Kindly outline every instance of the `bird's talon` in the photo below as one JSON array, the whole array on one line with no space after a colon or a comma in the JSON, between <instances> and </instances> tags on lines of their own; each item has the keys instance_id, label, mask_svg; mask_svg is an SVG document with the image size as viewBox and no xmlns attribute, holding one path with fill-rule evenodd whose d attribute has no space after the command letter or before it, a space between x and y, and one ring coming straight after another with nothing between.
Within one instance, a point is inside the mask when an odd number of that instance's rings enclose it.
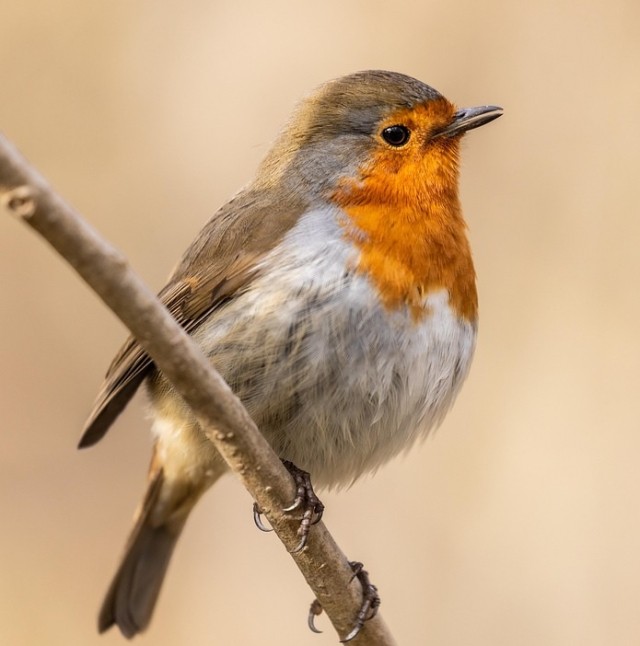
<instances>
[{"instance_id":1,"label":"bird's talon","mask_svg":"<svg viewBox=\"0 0 640 646\"><path fill-rule=\"evenodd\" d=\"M359 580L362 590L362 603L356 615L355 621L352 629L339 643L346 643L352 641L361 631L366 621L370 620L376 615L381 602L377 589L370 581L368 574L364 569L363 563L358 562L349 562L353 575L350 580L350 583L355 577ZM315 626L315 617L321 614L323 610L321 603L316 599L311 604L308 616L308 625L311 630L316 633L321 633Z\"/></svg>"},{"instance_id":2,"label":"bird's talon","mask_svg":"<svg viewBox=\"0 0 640 646\"><path fill-rule=\"evenodd\" d=\"M254 502L253 508L253 512L254 522L257 527L260 531L267 532L272 532L273 528L266 527L262 521L262 513L257 503Z\"/></svg>"},{"instance_id":3,"label":"bird's talon","mask_svg":"<svg viewBox=\"0 0 640 646\"><path fill-rule=\"evenodd\" d=\"M307 534L303 535L300 541L295 548L289 551L290 554L296 554L302 551L306 545L307 541Z\"/></svg>"},{"instance_id":4,"label":"bird's talon","mask_svg":"<svg viewBox=\"0 0 640 646\"><path fill-rule=\"evenodd\" d=\"M301 551L306 545L311 526L316 524L321 520L324 509L324 505L318 498L313 490L309 473L298 468L291 462L282 460L284 465L292 476L296 486L296 495L292 504L283 510L285 512L290 512L302 509L303 513L297 533L300 538L300 543L289 553L296 553Z\"/></svg>"},{"instance_id":5,"label":"bird's talon","mask_svg":"<svg viewBox=\"0 0 640 646\"><path fill-rule=\"evenodd\" d=\"M357 614L354 626L345 638L340 643L346 643L354 639L360 632L365 622L371 619L376 615L381 602L376 586L371 583L368 574L364 569L363 563L357 562L350 562L349 564L353 572L353 575L350 581L357 578L362 586L363 600Z\"/></svg>"},{"instance_id":6,"label":"bird's talon","mask_svg":"<svg viewBox=\"0 0 640 646\"><path fill-rule=\"evenodd\" d=\"M319 616L324 611L320 602L316 599L311 603L308 615L308 625L310 630L317 634L324 632L316 628L315 623L315 617Z\"/></svg>"},{"instance_id":7,"label":"bird's talon","mask_svg":"<svg viewBox=\"0 0 640 646\"><path fill-rule=\"evenodd\" d=\"M342 640L340 640L340 643L346 643L352 640L357 636L360 631L362 627L363 626L356 625L348 635Z\"/></svg>"},{"instance_id":8,"label":"bird's talon","mask_svg":"<svg viewBox=\"0 0 640 646\"><path fill-rule=\"evenodd\" d=\"M302 498L296 497L296 498L292 504L288 507L283 508L282 512L290 512L294 511L300 507L303 501Z\"/></svg>"}]
</instances>

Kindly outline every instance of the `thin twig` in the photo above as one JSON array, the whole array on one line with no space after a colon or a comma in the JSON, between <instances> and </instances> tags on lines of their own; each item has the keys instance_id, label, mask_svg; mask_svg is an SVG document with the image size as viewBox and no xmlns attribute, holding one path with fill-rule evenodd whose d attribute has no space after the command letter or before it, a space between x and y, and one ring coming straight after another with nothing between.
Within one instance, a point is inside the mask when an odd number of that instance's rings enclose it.
<instances>
[{"instance_id":1,"label":"thin twig","mask_svg":"<svg viewBox=\"0 0 640 646\"><path fill-rule=\"evenodd\" d=\"M256 501L290 553L299 542L298 523L282 511L293 499L294 487L291 478L238 399L193 342L131 268L122 254L109 244L48 186L45 180L36 172L5 137L0 133L0 204L27 223L48 241L94 290L131 331L155 363L189 405L204 431ZM362 599L360 584L354 579L346 558L321 521L314 526L307 547L292 556L341 638L349 634ZM366 623L353 645L389 646L395 642L379 614Z\"/></svg>"}]
</instances>

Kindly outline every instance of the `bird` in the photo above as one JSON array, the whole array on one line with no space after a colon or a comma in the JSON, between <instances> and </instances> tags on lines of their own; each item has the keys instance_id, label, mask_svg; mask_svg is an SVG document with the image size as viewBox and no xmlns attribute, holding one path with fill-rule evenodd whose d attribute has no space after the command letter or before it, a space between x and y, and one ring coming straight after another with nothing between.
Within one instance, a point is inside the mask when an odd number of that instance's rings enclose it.
<instances>
[{"instance_id":1,"label":"bird","mask_svg":"<svg viewBox=\"0 0 640 646\"><path fill-rule=\"evenodd\" d=\"M325 82L301 101L257 169L254 179L213 215L185 252L158 297L236 393L278 456L288 465L310 475L316 487L344 487L408 449L441 423L469 372L476 341L478 313L476 277L458 190L460 144L463 134L501 116L502 108L491 105L460 109L427 84L398 72L368 69ZM226 464L200 428L193 414L133 337L128 339L111 363L78 446L89 447L101 439L140 386L145 383L151 408L153 449L146 490L118 568L99 613L98 628L101 633L115 624L128 639L148 628L176 541L197 501L227 470Z\"/></svg>"}]
</instances>

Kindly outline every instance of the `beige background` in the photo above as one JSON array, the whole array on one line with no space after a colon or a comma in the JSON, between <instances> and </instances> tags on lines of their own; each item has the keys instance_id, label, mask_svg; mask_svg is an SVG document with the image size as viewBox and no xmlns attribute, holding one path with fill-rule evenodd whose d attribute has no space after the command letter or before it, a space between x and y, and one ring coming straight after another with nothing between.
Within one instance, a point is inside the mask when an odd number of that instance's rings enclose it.
<instances>
[{"instance_id":1,"label":"beige background","mask_svg":"<svg viewBox=\"0 0 640 646\"><path fill-rule=\"evenodd\" d=\"M482 322L474 370L452 414L431 440L346 492L325 495L327 524L349 556L365 561L383 596L383 613L402 645L547 646L640 644L640 488L639 297L640 5L636 0L509 2L252 1L101 2L23 0L0 9L0 127L98 230L121 248L153 287L158 289L181 252L211 213L249 178L296 99L324 80L362 68L389 68L427 80L461 106L497 102L505 107L504 118L466 138L462 190L479 276ZM10 645L123 644L120 634L95 635L95 616L142 491L149 443L143 403L137 399L102 445L80 454L73 448L105 368L125 331L71 271L27 227L0 217L0 510L0 643ZM304 624L310 593L277 540L254 529L247 494L229 477L199 506L180 544L152 625L138 643L153 645L267 644L320 646L337 642L325 618L323 636L311 635Z\"/></svg>"}]
</instances>

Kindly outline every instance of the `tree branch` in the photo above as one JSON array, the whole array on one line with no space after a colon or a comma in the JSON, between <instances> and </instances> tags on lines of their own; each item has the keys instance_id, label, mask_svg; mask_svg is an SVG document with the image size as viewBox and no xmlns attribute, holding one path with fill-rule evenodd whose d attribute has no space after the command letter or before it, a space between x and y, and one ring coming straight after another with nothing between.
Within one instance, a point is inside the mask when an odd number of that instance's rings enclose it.
<instances>
[{"instance_id":1,"label":"tree branch","mask_svg":"<svg viewBox=\"0 0 640 646\"><path fill-rule=\"evenodd\" d=\"M109 244L48 186L45 180L36 172L4 136L0 133L0 204L29 225L45 238L80 275L134 334L140 344L189 405L203 430L261 508L289 553L300 542L297 534L298 522L282 511L293 500L294 488L291 478L238 399L195 344L130 267L123 255ZM346 558L321 521L313 527L307 546L292 556L341 638L349 634L362 599L360 584L354 579ZM367 623L352 643L385 646L395 643L379 614Z\"/></svg>"}]
</instances>

